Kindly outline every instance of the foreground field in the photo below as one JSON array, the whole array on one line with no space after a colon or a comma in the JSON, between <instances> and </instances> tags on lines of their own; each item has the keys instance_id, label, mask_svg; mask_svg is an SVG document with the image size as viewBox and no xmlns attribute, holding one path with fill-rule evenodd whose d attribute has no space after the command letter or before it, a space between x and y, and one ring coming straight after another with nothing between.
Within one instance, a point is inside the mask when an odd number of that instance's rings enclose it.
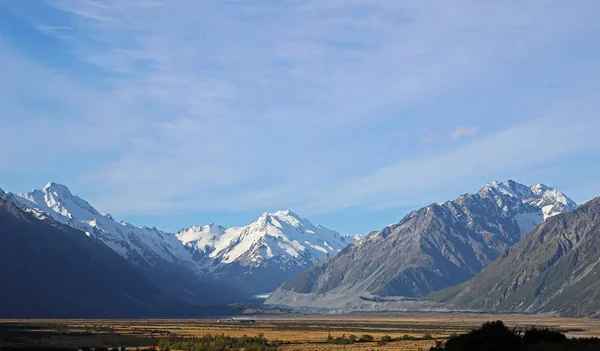
<instances>
[{"instance_id":1,"label":"foreground field","mask_svg":"<svg viewBox=\"0 0 600 351\"><path fill-rule=\"evenodd\" d=\"M436 339L446 339L450 334L467 332L486 321L500 319L510 327L525 328L531 326L550 327L564 332L569 336L600 336L600 320L555 318L549 317L513 315L447 314L387 314L367 315L315 316L245 317L251 320L146 320L0 320L0 346L47 346L77 348L84 346L94 347L107 347L126 346L131 349L156 347L161 339L176 336L199 336L207 334L221 334L237 337L245 335L252 336L263 334L267 339L281 341L281 351L338 350L356 351L367 350L427 350L434 345ZM354 335L358 337L365 334L371 335L374 341L357 343L349 345L338 345L326 343L329 334L333 338ZM378 342L386 335L395 340L384 344Z\"/></svg>"}]
</instances>

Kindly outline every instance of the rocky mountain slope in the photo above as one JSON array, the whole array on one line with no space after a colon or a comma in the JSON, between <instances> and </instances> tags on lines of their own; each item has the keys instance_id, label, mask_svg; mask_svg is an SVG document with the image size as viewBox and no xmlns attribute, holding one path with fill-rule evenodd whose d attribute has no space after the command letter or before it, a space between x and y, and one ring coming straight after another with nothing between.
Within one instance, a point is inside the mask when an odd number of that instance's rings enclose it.
<instances>
[{"instance_id":1,"label":"rocky mountain slope","mask_svg":"<svg viewBox=\"0 0 600 351\"><path fill-rule=\"evenodd\" d=\"M338 252L357 238L343 235L319 225L314 225L309 221L288 210L270 214L265 212L255 221L246 226L226 228L212 224L204 227L197 226L178 232L177 236L192 252L196 259L210 258L214 260L212 271L215 275L252 293L263 293L271 291L293 275L306 269L329 256Z\"/></svg>"},{"instance_id":2,"label":"rocky mountain slope","mask_svg":"<svg viewBox=\"0 0 600 351\"><path fill-rule=\"evenodd\" d=\"M459 286L433 293L429 298L465 308L492 311L502 311L536 313L542 312L575 317L594 315L600 315L600 198L596 198L573 211L553 217L537 227L514 246L502 257L491 264L473 279Z\"/></svg>"},{"instance_id":3,"label":"rocky mountain slope","mask_svg":"<svg viewBox=\"0 0 600 351\"><path fill-rule=\"evenodd\" d=\"M155 316L159 316L169 309L176 313L184 310L169 302L157 288L131 266L128 262L104 245L88 237L83 233L45 217L41 213L32 211L27 212L0 197L0 280L3 284L0 302L0 318L49 318Z\"/></svg>"},{"instance_id":4,"label":"rocky mountain slope","mask_svg":"<svg viewBox=\"0 0 600 351\"><path fill-rule=\"evenodd\" d=\"M160 231L155 228L137 227L125 222L117 222L108 214L101 214L86 201L72 194L66 186L50 182L45 188L22 194L5 193L3 197L25 210L45 214L53 220L83 232L89 237L102 243L133 264L145 277L171 297L194 304L207 305L223 305L243 299L245 295L238 292L226 283L217 280L202 270L202 267L193 261L190 253L173 234Z\"/></svg>"},{"instance_id":5,"label":"rocky mountain slope","mask_svg":"<svg viewBox=\"0 0 600 351\"><path fill-rule=\"evenodd\" d=\"M576 204L558 191L540 183L530 187L511 181L489 183L476 194L466 194L453 201L433 204L408 214L398 223L372 233L348 246L339 253L303 272L286 282L269 297L266 304L300 307L339 308L379 297L399 296L408 297L422 297L433 291L459 284L473 277L510 247L517 243L525 233L547 218L576 208Z\"/></svg>"}]
</instances>

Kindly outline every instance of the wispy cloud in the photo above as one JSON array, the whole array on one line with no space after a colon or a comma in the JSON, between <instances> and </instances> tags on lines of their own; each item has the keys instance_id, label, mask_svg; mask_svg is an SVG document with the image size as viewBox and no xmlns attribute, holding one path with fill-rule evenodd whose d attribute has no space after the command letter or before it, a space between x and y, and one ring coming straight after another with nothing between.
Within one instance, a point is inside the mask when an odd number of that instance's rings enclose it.
<instances>
[{"instance_id":1,"label":"wispy cloud","mask_svg":"<svg viewBox=\"0 0 600 351\"><path fill-rule=\"evenodd\" d=\"M70 27L66 26L37 26L36 29L43 33L48 34L52 34L59 31L70 31L71 29Z\"/></svg>"},{"instance_id":2,"label":"wispy cloud","mask_svg":"<svg viewBox=\"0 0 600 351\"><path fill-rule=\"evenodd\" d=\"M443 117L421 117L420 111L435 107L438 98L456 91L552 45L586 14L585 2L577 6L536 2L517 3L460 1L450 4L422 1L395 2L375 0L314 0L299 2L228 2L184 0L177 3L111 0L99 1L51 0L47 2L61 14L54 19L39 18L31 25L59 39L62 45L48 49L61 57L61 65L49 65L40 57L27 55L0 36L1 65L12 69L0 71L0 121L7 132L0 142L12 146L15 152L0 159L0 170L48 167L52 164L66 165L65 174L103 208L120 213L165 213L183 211L258 209L269 207L303 208L310 212L333 211L354 206L397 206L399 201L415 201L418 193L465 176L458 168L483 167L487 176L495 175L483 153L494 152L505 134L518 137L529 124L496 126L491 130L476 122L487 134L441 151L415 146L414 135L426 135L436 123L451 131ZM453 134L453 139L476 135L475 127L459 127ZM521 158L499 160L511 167L527 164ZM577 125L569 135L574 138L586 133ZM408 130L405 134L387 138L389 130ZM436 141L433 133L422 140L421 145ZM584 147L577 144L564 149L576 152ZM543 140L535 139L537 148Z\"/></svg>"},{"instance_id":3,"label":"wispy cloud","mask_svg":"<svg viewBox=\"0 0 600 351\"><path fill-rule=\"evenodd\" d=\"M421 140L421 145L425 145L430 144L437 142L437 137L433 133L428 135Z\"/></svg>"},{"instance_id":4,"label":"wispy cloud","mask_svg":"<svg viewBox=\"0 0 600 351\"><path fill-rule=\"evenodd\" d=\"M470 127L466 126L458 126L452 133L450 138L454 140L466 137L474 137L477 133L479 130L479 128L474 126Z\"/></svg>"}]
</instances>

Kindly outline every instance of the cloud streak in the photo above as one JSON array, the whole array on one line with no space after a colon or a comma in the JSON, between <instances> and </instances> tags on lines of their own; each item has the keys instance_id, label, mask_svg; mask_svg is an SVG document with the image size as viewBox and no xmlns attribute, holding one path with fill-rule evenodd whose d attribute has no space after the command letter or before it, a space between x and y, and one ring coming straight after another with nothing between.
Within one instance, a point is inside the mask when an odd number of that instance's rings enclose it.
<instances>
[{"instance_id":1,"label":"cloud streak","mask_svg":"<svg viewBox=\"0 0 600 351\"><path fill-rule=\"evenodd\" d=\"M587 4L547 6L542 3L486 3L461 0L451 5L422 1L395 2L371 0L283 2L216 2L183 0L175 4L157 1L96 1L52 0L47 3L61 15L54 18L32 18L31 27L60 42L49 51L62 58L58 66L28 55L9 40L0 41L0 63L13 69L1 71L0 97L3 128L10 131L2 141L2 146L15 145L16 152L0 159L0 169L6 172L17 167L25 172L59 163L69 170L63 176L103 208L120 214L159 214L189 211L262 209L289 206L310 213L324 213L353 207L384 208L415 202L449 184L465 183L474 168L484 169L474 181L532 164L540 164L586 148L580 143L536 157L519 155L513 158L497 153L501 143L543 124L546 117L489 128L475 121L487 134L470 140L477 132L477 127L458 127L451 138L466 140L441 149L418 147L435 142L435 137L453 129L457 122L424 115L439 99L469 86L570 35L564 29L579 23ZM563 125L569 113L554 118L574 139L588 136L579 124ZM530 143L540 149L544 141L536 136ZM510 145L510 150L530 147L525 143ZM470 96L462 104L477 104ZM499 162L491 166L490 154Z\"/></svg>"},{"instance_id":2,"label":"cloud streak","mask_svg":"<svg viewBox=\"0 0 600 351\"><path fill-rule=\"evenodd\" d=\"M479 130L479 128L474 126L470 127L464 126L459 126L452 132L451 137L451 139L455 140L467 137L473 137L476 135Z\"/></svg>"},{"instance_id":3,"label":"cloud streak","mask_svg":"<svg viewBox=\"0 0 600 351\"><path fill-rule=\"evenodd\" d=\"M421 140L421 145L425 145L430 144L437 142L437 137L434 135L436 134L429 134Z\"/></svg>"}]
</instances>

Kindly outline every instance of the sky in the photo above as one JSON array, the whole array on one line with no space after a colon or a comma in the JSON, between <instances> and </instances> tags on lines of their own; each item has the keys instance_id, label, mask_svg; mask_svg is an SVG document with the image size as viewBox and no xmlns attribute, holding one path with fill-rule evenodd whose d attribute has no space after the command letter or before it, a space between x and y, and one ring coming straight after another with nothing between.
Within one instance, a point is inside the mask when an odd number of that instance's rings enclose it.
<instances>
[{"instance_id":1,"label":"sky","mask_svg":"<svg viewBox=\"0 0 600 351\"><path fill-rule=\"evenodd\" d=\"M61 183L102 211L132 223L173 231L192 225L213 222L227 226L248 224L266 210L290 209L312 221L346 233L368 233L400 220L409 210L476 191L489 181L512 179L526 184L547 183L582 204L600 194L600 1L562 1L218 0L0 0L0 189L24 193L52 181Z\"/></svg>"}]
</instances>

